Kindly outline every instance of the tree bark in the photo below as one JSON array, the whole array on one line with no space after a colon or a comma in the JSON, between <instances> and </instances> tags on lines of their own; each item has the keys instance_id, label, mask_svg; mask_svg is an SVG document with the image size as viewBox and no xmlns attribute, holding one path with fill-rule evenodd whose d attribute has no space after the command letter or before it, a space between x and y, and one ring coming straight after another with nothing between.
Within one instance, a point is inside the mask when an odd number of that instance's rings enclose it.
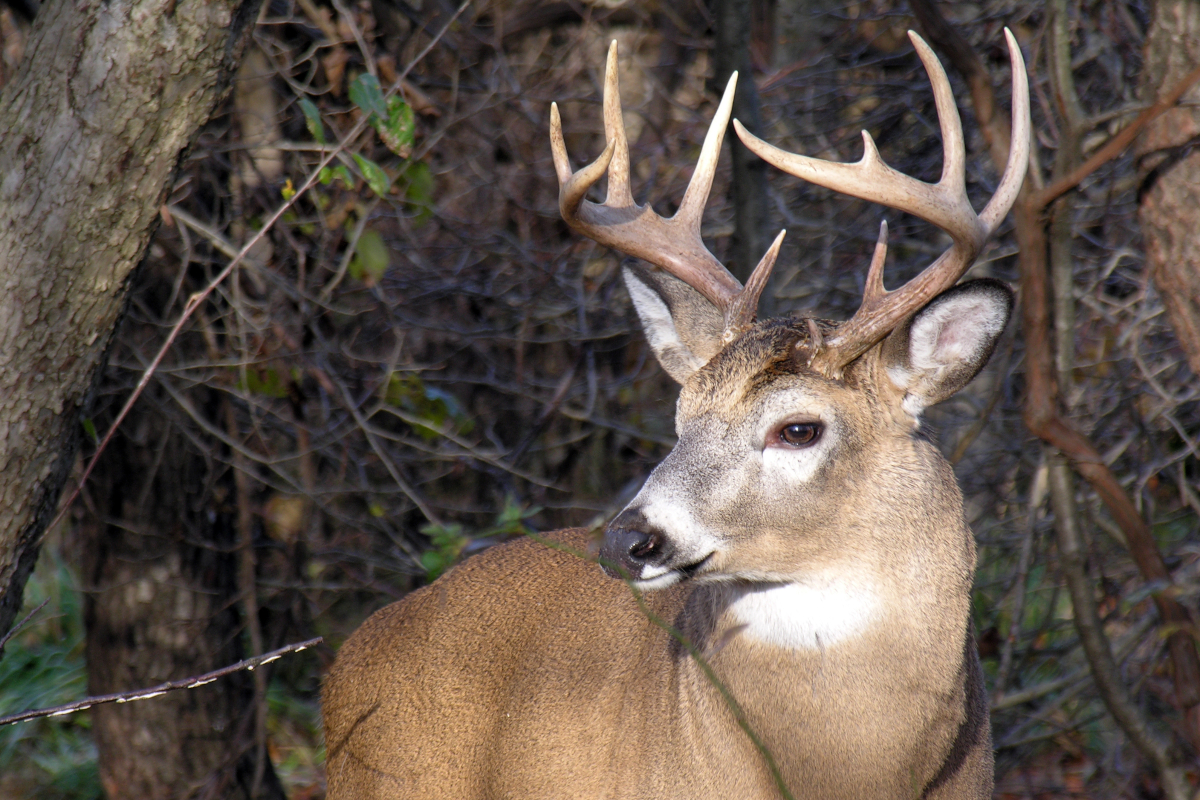
<instances>
[{"instance_id":1,"label":"tree bark","mask_svg":"<svg viewBox=\"0 0 1200 800\"><path fill-rule=\"evenodd\" d=\"M235 485L228 466L196 448L203 434L180 431L147 397L142 414L118 434L104 454L89 489L102 518L85 526L84 571L89 695L119 692L202 673L241 660L238 567ZM110 800L206 798L285 798L268 760L257 755L254 677L242 671L205 686L136 703L100 705L91 710L103 786Z\"/></svg>"},{"instance_id":2,"label":"tree bark","mask_svg":"<svg viewBox=\"0 0 1200 800\"><path fill-rule=\"evenodd\" d=\"M0 635L12 626L43 532L52 518L77 448L80 420L125 303L130 275L141 259L179 157L223 95L261 0L83 0L47 4L36 20L21 68L0 99Z\"/></svg>"},{"instance_id":3,"label":"tree bark","mask_svg":"<svg viewBox=\"0 0 1200 800\"><path fill-rule=\"evenodd\" d=\"M1169 319L1194 373L1200 375L1200 241L1195 232L1200 229L1200 151L1194 148L1200 128L1200 87L1193 86L1180 105L1169 110L1144 128L1136 147L1143 161L1143 185L1140 198L1139 217L1145 241L1146 258ZM1158 0L1146 42L1141 94L1147 102L1200 66L1200 6L1192 0Z\"/></svg>"}]
</instances>

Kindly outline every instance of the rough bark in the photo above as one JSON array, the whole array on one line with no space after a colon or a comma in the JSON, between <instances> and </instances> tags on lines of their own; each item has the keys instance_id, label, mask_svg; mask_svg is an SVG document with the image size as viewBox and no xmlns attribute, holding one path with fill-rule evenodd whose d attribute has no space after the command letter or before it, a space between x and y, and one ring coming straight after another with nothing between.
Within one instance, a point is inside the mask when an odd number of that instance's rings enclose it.
<instances>
[{"instance_id":1,"label":"rough bark","mask_svg":"<svg viewBox=\"0 0 1200 800\"><path fill-rule=\"evenodd\" d=\"M239 606L237 505L233 478L225 464L196 449L203 434L186 435L155 408L154 398L147 398L142 414L115 438L103 457L90 490L102 518L86 527L83 575L88 594L85 606L89 695L123 691L212 670L241 659ZM254 679L245 671L193 690L174 692L144 702L98 706L91 711L103 785L110 800L284 797L268 760L257 763Z\"/></svg>"},{"instance_id":2,"label":"rough bark","mask_svg":"<svg viewBox=\"0 0 1200 800\"><path fill-rule=\"evenodd\" d=\"M1181 103L1146 126L1136 145L1143 162L1144 180L1140 199L1139 218L1144 236L1147 262L1168 316L1194 372L1200 375L1200 237L1195 236L1200 227L1200 151L1194 147L1200 131L1200 87L1193 86ZM1200 66L1200 5L1191 0L1159 0L1146 40L1141 92L1145 101L1153 101L1167 87L1173 86Z\"/></svg>"},{"instance_id":3,"label":"rough bark","mask_svg":"<svg viewBox=\"0 0 1200 800\"><path fill-rule=\"evenodd\" d=\"M129 276L141 259L178 159L225 90L245 36L256 18L260 0L84 0L48 4L36 21L22 65L0 98L0 363L0 634L10 628L36 557L41 534L52 517L76 450L81 416L125 302Z\"/></svg>"},{"instance_id":4,"label":"rough bark","mask_svg":"<svg viewBox=\"0 0 1200 800\"><path fill-rule=\"evenodd\" d=\"M767 225L769 220L765 163L742 145L731 125L725 138L730 144L733 165L732 178L735 224L732 253L728 259L730 271L742 281L746 280L768 247ZM739 119L750 131L762 131L760 103L753 75L750 47L751 37L751 0L715 0L713 7L715 34L713 57L715 65L715 89L718 94L723 91L730 75L735 70L740 73L733 107L733 118ZM769 292L765 292L759 314L766 315L771 313Z\"/></svg>"}]
</instances>

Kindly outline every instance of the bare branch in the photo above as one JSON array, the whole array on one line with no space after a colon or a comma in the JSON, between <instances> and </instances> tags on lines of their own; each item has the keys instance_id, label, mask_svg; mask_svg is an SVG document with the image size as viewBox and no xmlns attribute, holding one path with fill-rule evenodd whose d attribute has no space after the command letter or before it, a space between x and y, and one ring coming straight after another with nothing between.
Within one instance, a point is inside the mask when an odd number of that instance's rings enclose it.
<instances>
[{"instance_id":1,"label":"bare branch","mask_svg":"<svg viewBox=\"0 0 1200 800\"><path fill-rule=\"evenodd\" d=\"M0 658L2 658L6 644L38 613L49 603L49 598L47 598L18 622L2 637L0 637Z\"/></svg>"},{"instance_id":2,"label":"bare branch","mask_svg":"<svg viewBox=\"0 0 1200 800\"><path fill-rule=\"evenodd\" d=\"M305 641L288 645L256 657L246 659L210 672L162 683L143 689L89 697L79 701L53 707L22 712L0 718L0 727L39 718L62 716L106 703L124 703L156 697L170 691L196 688L213 682L222 677L244 670L251 670L274 661L285 655L304 650L323 642L323 637L316 637Z\"/></svg>"}]
</instances>

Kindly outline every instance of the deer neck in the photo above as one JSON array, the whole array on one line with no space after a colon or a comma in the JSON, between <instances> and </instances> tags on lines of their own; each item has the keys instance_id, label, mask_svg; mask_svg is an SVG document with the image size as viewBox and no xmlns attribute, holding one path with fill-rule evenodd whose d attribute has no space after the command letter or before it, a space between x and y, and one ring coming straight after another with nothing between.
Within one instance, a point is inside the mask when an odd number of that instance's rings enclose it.
<instances>
[{"instance_id":1,"label":"deer neck","mask_svg":"<svg viewBox=\"0 0 1200 800\"><path fill-rule=\"evenodd\" d=\"M674 622L697 648L706 666L680 648L671 662L671 686L681 710L680 724L700 726L683 734L701 752L716 738L750 741L738 728L726 695L735 699L745 719L770 751L790 785L832 780L829 765L844 761L847 786L853 786L864 758L885 773L889 757L898 780L925 773L923 763L938 761L922 753L923 742L947 740L960 721L948 713L946 699L963 690L964 648L969 629L969 590L974 551L960 513L957 525L937 530L934 524L921 531L922 544L910 557L911 540L874 563L858 563L852 571L827 566L800 574L790 584L718 583L697 585ZM879 741L912 743L912 752L872 753ZM715 733L710 723L691 722L725 718L725 730ZM957 579L942 578L949 564ZM881 523L880 536L888 534L886 521ZM814 774L813 764L825 766Z\"/></svg>"}]
</instances>

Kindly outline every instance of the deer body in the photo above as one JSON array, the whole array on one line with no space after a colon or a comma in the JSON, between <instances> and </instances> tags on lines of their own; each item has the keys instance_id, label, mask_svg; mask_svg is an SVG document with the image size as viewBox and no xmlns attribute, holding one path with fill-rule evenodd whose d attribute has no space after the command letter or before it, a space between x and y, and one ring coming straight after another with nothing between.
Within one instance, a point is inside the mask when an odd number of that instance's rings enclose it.
<instances>
[{"instance_id":1,"label":"deer body","mask_svg":"<svg viewBox=\"0 0 1200 800\"><path fill-rule=\"evenodd\" d=\"M659 363L682 385L676 416L678 443L607 530L599 553L606 572L627 577L644 600L579 556L590 544L581 530L494 547L371 617L344 645L323 689L330 799L351 798L706 798L732 800L782 797L781 783L794 798L987 798L992 794L992 755L985 693L969 619L975 548L951 468L920 431L920 412L963 387L984 366L1012 308L1011 292L993 280L941 287L915 298L909 287L883 295L879 249L857 328L793 319L753 322L753 307L779 245L779 239L743 291L727 273L695 278L671 259L626 269L626 282ZM564 217L599 240L621 226L645 226L648 237L673 236L671 225L700 226L692 188L715 161L712 132L680 212L696 217L662 221L626 201L628 158L622 134L609 127L609 147L598 162L572 175L555 128ZM609 202L599 207L582 200L583 192L611 163ZM1023 129L1014 130L1013 141L1028 140L1027 94ZM944 260L971 262L956 246ZM696 650L692 651L663 627L668 625ZM896 318L880 327L876 311Z\"/></svg>"}]
</instances>

